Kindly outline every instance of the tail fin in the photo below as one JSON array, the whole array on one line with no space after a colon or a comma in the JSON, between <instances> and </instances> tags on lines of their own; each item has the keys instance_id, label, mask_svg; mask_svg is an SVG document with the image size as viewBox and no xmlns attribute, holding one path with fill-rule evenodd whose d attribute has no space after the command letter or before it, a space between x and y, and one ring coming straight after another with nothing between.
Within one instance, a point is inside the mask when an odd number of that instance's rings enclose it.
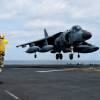
<instances>
[{"instance_id":1,"label":"tail fin","mask_svg":"<svg viewBox=\"0 0 100 100\"><path fill-rule=\"evenodd\" d=\"M45 40L45 44L48 45L48 40L47 42L48 34L46 30L45 28L44 30Z\"/></svg>"},{"instance_id":2,"label":"tail fin","mask_svg":"<svg viewBox=\"0 0 100 100\"><path fill-rule=\"evenodd\" d=\"M48 34L45 28L44 30L45 38L48 38Z\"/></svg>"}]
</instances>

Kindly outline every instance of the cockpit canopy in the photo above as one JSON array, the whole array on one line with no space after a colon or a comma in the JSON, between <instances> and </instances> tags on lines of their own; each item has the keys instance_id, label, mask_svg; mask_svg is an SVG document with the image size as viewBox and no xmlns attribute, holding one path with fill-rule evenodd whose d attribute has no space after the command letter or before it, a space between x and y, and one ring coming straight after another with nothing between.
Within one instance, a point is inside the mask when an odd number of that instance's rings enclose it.
<instances>
[{"instance_id":1,"label":"cockpit canopy","mask_svg":"<svg viewBox=\"0 0 100 100\"><path fill-rule=\"evenodd\" d=\"M80 31L82 28L78 25L74 26L73 26L71 30L74 32Z\"/></svg>"}]
</instances>

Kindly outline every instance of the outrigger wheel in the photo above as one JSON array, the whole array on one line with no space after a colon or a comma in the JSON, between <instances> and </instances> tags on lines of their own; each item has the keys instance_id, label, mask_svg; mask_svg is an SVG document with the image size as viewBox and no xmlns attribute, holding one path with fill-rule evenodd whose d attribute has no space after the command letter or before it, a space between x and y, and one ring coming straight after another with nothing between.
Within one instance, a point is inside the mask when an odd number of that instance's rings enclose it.
<instances>
[{"instance_id":1,"label":"outrigger wheel","mask_svg":"<svg viewBox=\"0 0 100 100\"><path fill-rule=\"evenodd\" d=\"M80 58L80 54L78 52L78 58Z\"/></svg>"},{"instance_id":2,"label":"outrigger wheel","mask_svg":"<svg viewBox=\"0 0 100 100\"><path fill-rule=\"evenodd\" d=\"M37 58L37 56L35 52L34 58Z\"/></svg>"}]
</instances>

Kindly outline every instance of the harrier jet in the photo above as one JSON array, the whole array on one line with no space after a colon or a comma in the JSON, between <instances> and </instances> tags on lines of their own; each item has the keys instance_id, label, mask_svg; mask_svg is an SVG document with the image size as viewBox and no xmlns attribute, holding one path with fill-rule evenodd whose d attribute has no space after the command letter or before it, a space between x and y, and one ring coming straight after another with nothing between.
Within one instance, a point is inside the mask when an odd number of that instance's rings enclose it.
<instances>
[{"instance_id":1,"label":"harrier jet","mask_svg":"<svg viewBox=\"0 0 100 100\"><path fill-rule=\"evenodd\" d=\"M23 48L27 46L28 44L29 48L26 51L26 53L34 53L34 58L37 58L37 54L35 53L39 52L41 53L48 52L54 53L56 54L56 58L57 60L59 59L63 59L63 53L69 53L69 57L71 61L73 58L74 53L78 53L78 58L80 58L80 53L90 53L98 50L100 48L98 47L97 47L91 44L86 42L86 40L90 39L92 37L91 33L86 30L82 29L80 26L76 25L74 26L69 30L65 30L67 31L57 33L51 36L48 36L48 34L45 28L44 31L45 38L44 38L40 40L34 41L27 43L16 46L17 47L21 47Z\"/></svg>"}]
</instances>

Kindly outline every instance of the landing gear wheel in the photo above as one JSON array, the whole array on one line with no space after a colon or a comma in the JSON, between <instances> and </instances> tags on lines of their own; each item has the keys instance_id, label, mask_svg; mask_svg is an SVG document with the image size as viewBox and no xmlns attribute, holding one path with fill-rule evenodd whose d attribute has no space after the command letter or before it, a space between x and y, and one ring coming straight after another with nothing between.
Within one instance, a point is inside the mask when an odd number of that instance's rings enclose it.
<instances>
[{"instance_id":1,"label":"landing gear wheel","mask_svg":"<svg viewBox=\"0 0 100 100\"><path fill-rule=\"evenodd\" d=\"M61 54L59 54L60 60L64 59L63 58L63 55Z\"/></svg>"},{"instance_id":2,"label":"landing gear wheel","mask_svg":"<svg viewBox=\"0 0 100 100\"><path fill-rule=\"evenodd\" d=\"M56 54L56 58L58 61L58 59L62 60L63 59L63 55L61 54Z\"/></svg>"},{"instance_id":3,"label":"landing gear wheel","mask_svg":"<svg viewBox=\"0 0 100 100\"><path fill-rule=\"evenodd\" d=\"M34 58L37 58L37 55L35 53Z\"/></svg>"},{"instance_id":4,"label":"landing gear wheel","mask_svg":"<svg viewBox=\"0 0 100 100\"><path fill-rule=\"evenodd\" d=\"M69 54L70 61L71 60L73 59L73 54Z\"/></svg>"},{"instance_id":5,"label":"landing gear wheel","mask_svg":"<svg viewBox=\"0 0 100 100\"><path fill-rule=\"evenodd\" d=\"M59 54L56 54L56 58L58 61L59 57Z\"/></svg>"},{"instance_id":6,"label":"landing gear wheel","mask_svg":"<svg viewBox=\"0 0 100 100\"><path fill-rule=\"evenodd\" d=\"M78 54L78 58L80 58L80 54Z\"/></svg>"}]
</instances>

